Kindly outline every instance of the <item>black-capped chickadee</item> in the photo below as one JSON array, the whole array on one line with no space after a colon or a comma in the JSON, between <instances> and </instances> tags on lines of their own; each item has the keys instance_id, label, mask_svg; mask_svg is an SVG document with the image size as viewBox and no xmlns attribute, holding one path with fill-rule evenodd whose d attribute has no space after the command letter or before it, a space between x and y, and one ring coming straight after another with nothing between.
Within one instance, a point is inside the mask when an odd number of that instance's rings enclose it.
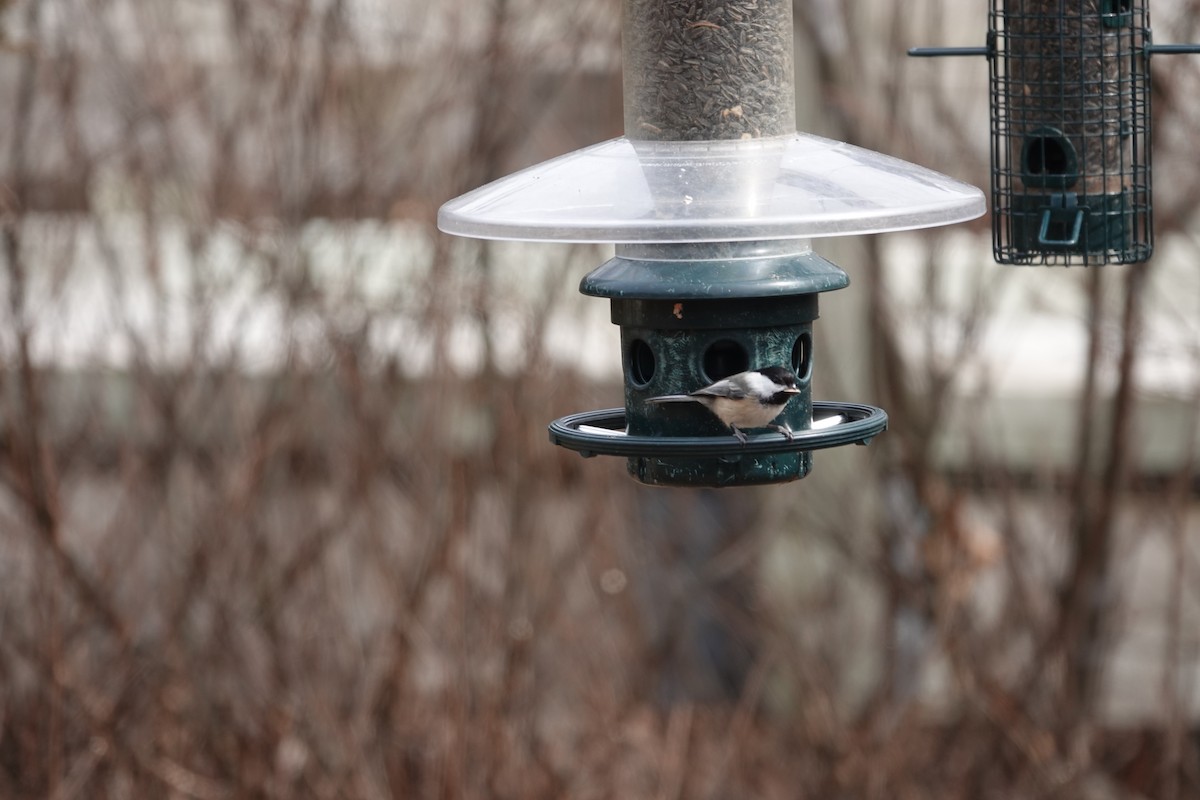
<instances>
[{"instance_id":1,"label":"black-capped chickadee","mask_svg":"<svg viewBox=\"0 0 1200 800\"><path fill-rule=\"evenodd\" d=\"M791 370L779 365L761 369L741 372L686 395L667 395L648 398L649 403L697 402L703 405L732 430L734 436L745 445L747 438L741 429L771 427L791 440L794 434L788 426L771 424L791 398L802 391L796 385L796 378Z\"/></svg>"}]
</instances>

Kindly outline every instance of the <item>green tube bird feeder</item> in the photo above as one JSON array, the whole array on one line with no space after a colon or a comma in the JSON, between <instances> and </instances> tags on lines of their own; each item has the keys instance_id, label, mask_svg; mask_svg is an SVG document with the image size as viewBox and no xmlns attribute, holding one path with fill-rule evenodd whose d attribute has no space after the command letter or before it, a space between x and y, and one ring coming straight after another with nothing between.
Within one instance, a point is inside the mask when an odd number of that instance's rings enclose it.
<instances>
[{"instance_id":1,"label":"green tube bird feeder","mask_svg":"<svg viewBox=\"0 0 1200 800\"><path fill-rule=\"evenodd\" d=\"M450 234L491 239L614 243L616 256L583 278L582 294L610 299L613 322L621 328L625 407L569 415L550 424L551 441L584 454L624 456L632 476L645 484L671 486L732 486L784 482L802 478L811 470L813 450L867 442L886 428L887 414L873 406L812 400L813 332L819 293L847 287L848 275L812 250L812 238L876 233L951 224L983 215L986 206L979 189L899 159L795 130L792 0L694 0L688 3L625 0L623 24L625 136L591 146L505 177L446 203L439 212L439 227ZM767 429L752 431L743 443L699 403L649 403L658 395L688 393L741 371L771 366L790 367L800 390L776 421L792 429L792 437Z\"/></svg>"}]
</instances>

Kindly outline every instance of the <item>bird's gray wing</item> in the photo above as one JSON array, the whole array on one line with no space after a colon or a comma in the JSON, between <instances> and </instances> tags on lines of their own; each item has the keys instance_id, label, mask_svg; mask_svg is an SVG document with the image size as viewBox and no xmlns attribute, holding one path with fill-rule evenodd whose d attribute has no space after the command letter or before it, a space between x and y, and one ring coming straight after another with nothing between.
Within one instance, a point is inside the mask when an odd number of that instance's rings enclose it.
<instances>
[{"instance_id":1,"label":"bird's gray wing","mask_svg":"<svg viewBox=\"0 0 1200 800\"><path fill-rule=\"evenodd\" d=\"M747 397L747 392L739 386L728 380L721 380L709 386L692 393L691 397L721 397L733 399L742 399Z\"/></svg>"}]
</instances>

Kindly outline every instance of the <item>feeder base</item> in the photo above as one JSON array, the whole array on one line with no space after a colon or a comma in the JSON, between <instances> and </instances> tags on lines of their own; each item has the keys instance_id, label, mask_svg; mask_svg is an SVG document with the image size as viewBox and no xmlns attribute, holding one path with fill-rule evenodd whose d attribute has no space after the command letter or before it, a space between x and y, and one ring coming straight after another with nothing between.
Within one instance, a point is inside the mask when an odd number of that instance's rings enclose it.
<instances>
[{"instance_id":1,"label":"feeder base","mask_svg":"<svg viewBox=\"0 0 1200 800\"><path fill-rule=\"evenodd\" d=\"M731 435L694 437L664 436L640 436L626 434L626 410L619 408L579 413L556 420L548 427L552 443L578 452L585 457L600 455L623 456L627 457L630 474L642 483L664 486L738 486L787 482L803 478L812 468L812 451L854 444L865 445L887 428L887 414L881 409L873 406L847 403L813 402L813 428L794 432L792 440L776 432L749 435L744 444Z\"/></svg>"},{"instance_id":2,"label":"feeder base","mask_svg":"<svg viewBox=\"0 0 1200 800\"><path fill-rule=\"evenodd\" d=\"M1151 248L1140 225L1138 210L1130 191L1096 195L1018 195L1011 198L1011 208L995 215L999 231L996 259L1001 263L1024 264L1058 260L1091 264L1120 263L1136 263L1149 258Z\"/></svg>"}]
</instances>

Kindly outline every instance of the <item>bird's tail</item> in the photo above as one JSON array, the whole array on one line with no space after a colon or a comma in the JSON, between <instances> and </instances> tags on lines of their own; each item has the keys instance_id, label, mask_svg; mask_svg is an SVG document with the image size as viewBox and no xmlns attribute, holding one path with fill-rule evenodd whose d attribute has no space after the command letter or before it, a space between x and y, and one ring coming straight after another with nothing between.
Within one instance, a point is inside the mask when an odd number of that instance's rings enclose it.
<instances>
[{"instance_id":1,"label":"bird's tail","mask_svg":"<svg viewBox=\"0 0 1200 800\"><path fill-rule=\"evenodd\" d=\"M697 402L697 398L693 396L682 394L676 394L674 395L665 395L648 398L646 402L651 403L695 402Z\"/></svg>"}]
</instances>

